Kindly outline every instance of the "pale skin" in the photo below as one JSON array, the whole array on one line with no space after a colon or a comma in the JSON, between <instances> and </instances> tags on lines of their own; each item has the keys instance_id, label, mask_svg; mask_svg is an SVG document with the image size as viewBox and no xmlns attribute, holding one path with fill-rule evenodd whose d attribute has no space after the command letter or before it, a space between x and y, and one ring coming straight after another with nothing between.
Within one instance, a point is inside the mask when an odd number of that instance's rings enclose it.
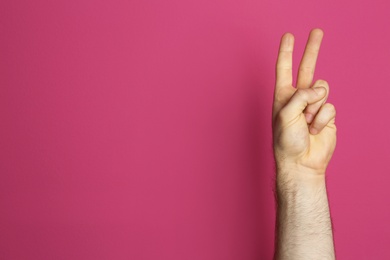
<instances>
[{"instance_id":1,"label":"pale skin","mask_svg":"<svg viewBox=\"0 0 390 260\"><path fill-rule=\"evenodd\" d=\"M329 84L324 80L313 80L317 60L324 33L320 28L311 30L299 68L296 86L293 86L292 59L294 44L294 36L290 33L285 33L281 38L278 56L276 64L276 77L272 115L273 143L276 172L276 188L275 192L277 204L276 234L274 259L278 260L313 259L335 259L333 235L325 179L326 169L336 147L336 128L335 121L336 111L334 105L326 102L329 94ZM323 92L319 91L323 87Z\"/></svg>"}]
</instances>

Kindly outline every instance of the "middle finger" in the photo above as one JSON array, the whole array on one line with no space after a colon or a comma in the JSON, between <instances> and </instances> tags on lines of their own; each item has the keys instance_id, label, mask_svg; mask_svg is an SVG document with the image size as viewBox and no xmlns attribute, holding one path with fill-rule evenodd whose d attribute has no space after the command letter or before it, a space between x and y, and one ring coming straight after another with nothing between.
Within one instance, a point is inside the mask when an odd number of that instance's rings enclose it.
<instances>
[{"instance_id":1,"label":"middle finger","mask_svg":"<svg viewBox=\"0 0 390 260\"><path fill-rule=\"evenodd\" d=\"M313 80L314 72L317 59L321 43L323 36L323 31L318 28L311 30L305 49L299 68L297 80L297 88L309 88Z\"/></svg>"}]
</instances>

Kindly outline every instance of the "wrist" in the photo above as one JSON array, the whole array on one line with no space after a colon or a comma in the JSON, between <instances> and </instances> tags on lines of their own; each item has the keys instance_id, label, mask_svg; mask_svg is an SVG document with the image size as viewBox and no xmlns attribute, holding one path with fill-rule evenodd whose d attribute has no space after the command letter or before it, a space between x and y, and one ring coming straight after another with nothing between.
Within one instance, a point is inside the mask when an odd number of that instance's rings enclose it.
<instances>
[{"instance_id":1,"label":"wrist","mask_svg":"<svg viewBox=\"0 0 390 260\"><path fill-rule=\"evenodd\" d=\"M300 167L293 167L289 168L282 168L277 171L276 174L275 196L278 208L286 212L286 214L293 214L289 212L302 204L306 204L313 200L317 203L320 201L326 201L327 199L326 183L325 178L325 173L320 175L318 172ZM310 206L315 208L315 205Z\"/></svg>"},{"instance_id":2,"label":"wrist","mask_svg":"<svg viewBox=\"0 0 390 260\"><path fill-rule=\"evenodd\" d=\"M276 165L275 163L277 174L290 176L291 177L296 176L294 177L303 180L313 180L325 179L326 167L320 168L322 169L309 167L301 163L295 162L287 162L284 160L280 161L276 159Z\"/></svg>"},{"instance_id":3,"label":"wrist","mask_svg":"<svg viewBox=\"0 0 390 260\"><path fill-rule=\"evenodd\" d=\"M326 182L325 177L325 170L317 170L313 169L297 164L286 164L282 165L278 164L276 166L276 184L278 188L299 189L312 190L314 191L318 189L322 189L325 185Z\"/></svg>"}]
</instances>

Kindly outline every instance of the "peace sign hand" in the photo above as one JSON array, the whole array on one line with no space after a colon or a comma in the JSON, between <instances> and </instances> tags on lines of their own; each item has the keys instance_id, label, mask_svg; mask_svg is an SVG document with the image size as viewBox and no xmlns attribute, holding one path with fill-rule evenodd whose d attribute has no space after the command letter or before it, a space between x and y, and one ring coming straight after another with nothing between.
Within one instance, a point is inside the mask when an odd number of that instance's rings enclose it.
<instances>
[{"instance_id":1,"label":"peace sign hand","mask_svg":"<svg viewBox=\"0 0 390 260\"><path fill-rule=\"evenodd\" d=\"M275 161L278 168L285 167L289 168L293 167L306 170L324 176L327 166L333 154L336 144L336 130L335 119L336 111L334 106L329 103L325 103L329 94L329 87L327 82L323 80L318 80L312 84L316 63L323 35L323 30L316 28L311 31L305 49L299 68L296 89L293 85L292 68L292 59L294 43L294 36L290 33L285 33L281 39L276 67L276 78L272 116L273 139L274 155Z\"/></svg>"}]
</instances>

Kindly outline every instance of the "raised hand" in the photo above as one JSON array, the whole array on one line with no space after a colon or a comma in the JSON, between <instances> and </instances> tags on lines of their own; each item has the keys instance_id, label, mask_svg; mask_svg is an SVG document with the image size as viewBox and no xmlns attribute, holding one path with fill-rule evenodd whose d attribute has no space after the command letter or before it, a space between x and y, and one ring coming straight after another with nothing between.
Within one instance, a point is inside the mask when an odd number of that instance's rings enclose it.
<instances>
[{"instance_id":1,"label":"raised hand","mask_svg":"<svg viewBox=\"0 0 390 260\"><path fill-rule=\"evenodd\" d=\"M297 168L308 169L312 172L323 175L332 156L336 145L336 130L335 119L336 111L334 106L326 101L329 94L329 86L327 82L323 80L317 80L312 84L316 63L322 39L324 34L321 29L316 28L311 31L308 39L302 59L300 63L296 89L293 85L292 66L292 62L294 43L294 36L290 33L285 33L282 37L280 44L276 67L276 80L275 84L272 117L273 138L274 154L277 167L293 167Z\"/></svg>"}]
</instances>

